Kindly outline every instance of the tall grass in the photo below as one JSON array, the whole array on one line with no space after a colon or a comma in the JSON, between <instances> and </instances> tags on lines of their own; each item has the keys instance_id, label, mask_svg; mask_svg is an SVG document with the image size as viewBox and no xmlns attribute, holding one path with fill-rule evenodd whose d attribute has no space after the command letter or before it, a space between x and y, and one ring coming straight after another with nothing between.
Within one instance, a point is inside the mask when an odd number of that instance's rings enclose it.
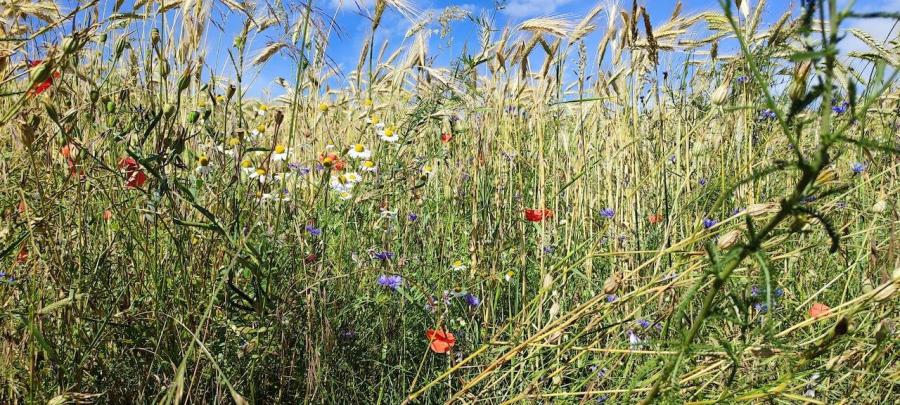
<instances>
[{"instance_id":1,"label":"tall grass","mask_svg":"<svg viewBox=\"0 0 900 405\"><path fill-rule=\"evenodd\" d=\"M325 2L83 2L74 9L24 0L4 2L0 13L0 111L5 135L0 142L0 264L0 403L52 402L421 403L751 402L890 403L897 394L898 248L898 41L846 28L849 20L900 17L895 12L858 13L831 0L810 1L770 24L763 23L765 3L723 1L715 11L658 19L651 4L600 4L579 20L549 15L498 28L496 11L475 15L456 6L431 15L405 0L380 0L359 9L372 22L354 71L339 73L329 58L328 40L340 30ZM453 36L453 27L476 30L480 39L446 66L434 65L430 35ZM255 73L277 55L292 62L278 98L254 99ZM223 68L209 65L206 44L222 15L242 23ZM402 44L387 43L381 33L385 13L399 13L412 26ZM867 47L865 51L843 52L849 35Z\"/></svg>"}]
</instances>

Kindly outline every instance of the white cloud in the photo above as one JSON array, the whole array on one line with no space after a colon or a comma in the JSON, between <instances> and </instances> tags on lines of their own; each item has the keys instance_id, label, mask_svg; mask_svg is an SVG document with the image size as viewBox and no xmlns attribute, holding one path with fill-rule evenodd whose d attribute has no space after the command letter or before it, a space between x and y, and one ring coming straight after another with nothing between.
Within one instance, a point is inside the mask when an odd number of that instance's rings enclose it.
<instances>
[{"instance_id":1,"label":"white cloud","mask_svg":"<svg viewBox=\"0 0 900 405\"><path fill-rule=\"evenodd\" d=\"M510 0L503 9L503 13L514 18L524 18L536 16L546 16L554 14L562 6L573 3L575 0Z\"/></svg>"}]
</instances>

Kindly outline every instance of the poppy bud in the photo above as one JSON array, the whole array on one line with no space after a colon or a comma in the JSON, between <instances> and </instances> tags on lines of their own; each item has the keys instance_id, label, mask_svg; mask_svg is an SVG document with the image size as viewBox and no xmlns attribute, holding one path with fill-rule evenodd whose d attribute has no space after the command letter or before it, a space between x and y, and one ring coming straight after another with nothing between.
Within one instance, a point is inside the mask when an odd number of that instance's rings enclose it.
<instances>
[{"instance_id":1,"label":"poppy bud","mask_svg":"<svg viewBox=\"0 0 900 405\"><path fill-rule=\"evenodd\" d=\"M232 84L233 85L229 85L226 95L226 100L230 101L231 99L234 95L236 91L236 87Z\"/></svg>"},{"instance_id":2,"label":"poppy bud","mask_svg":"<svg viewBox=\"0 0 900 405\"><path fill-rule=\"evenodd\" d=\"M192 124L196 123L198 121L199 117L199 112L195 111L191 111L188 116L188 122Z\"/></svg>"},{"instance_id":3,"label":"poppy bud","mask_svg":"<svg viewBox=\"0 0 900 405\"><path fill-rule=\"evenodd\" d=\"M191 78L191 73L192 71L190 67L187 67L180 78L177 84L178 91L179 93L183 91L189 87Z\"/></svg>"},{"instance_id":4,"label":"poppy bud","mask_svg":"<svg viewBox=\"0 0 900 405\"><path fill-rule=\"evenodd\" d=\"M36 84L45 82L50 78L52 69L49 63L40 63L32 70L31 79L31 88L33 88Z\"/></svg>"},{"instance_id":5,"label":"poppy bud","mask_svg":"<svg viewBox=\"0 0 900 405\"><path fill-rule=\"evenodd\" d=\"M73 36L68 36L64 38L64 39L61 46L64 53L66 54L70 54L74 53L76 46L75 40Z\"/></svg>"},{"instance_id":6,"label":"poppy bud","mask_svg":"<svg viewBox=\"0 0 900 405\"><path fill-rule=\"evenodd\" d=\"M106 103L106 111L109 113L115 113L116 109L116 104L112 101L111 100Z\"/></svg>"},{"instance_id":7,"label":"poppy bud","mask_svg":"<svg viewBox=\"0 0 900 405\"><path fill-rule=\"evenodd\" d=\"M727 99L729 92L729 85L728 81L724 81L712 94L711 99L714 104L723 104Z\"/></svg>"},{"instance_id":8,"label":"poppy bud","mask_svg":"<svg viewBox=\"0 0 900 405\"><path fill-rule=\"evenodd\" d=\"M118 40L115 47L115 58L118 59L123 54L125 49L129 47L130 47L127 36L123 36L118 39Z\"/></svg>"},{"instance_id":9,"label":"poppy bud","mask_svg":"<svg viewBox=\"0 0 900 405\"><path fill-rule=\"evenodd\" d=\"M89 93L90 99L92 103L93 104L94 104L99 100L100 96L100 95L99 91L95 90L92 89Z\"/></svg>"},{"instance_id":10,"label":"poppy bud","mask_svg":"<svg viewBox=\"0 0 900 405\"><path fill-rule=\"evenodd\" d=\"M156 47L160 41L160 32L157 28L153 28L151 31L151 42L154 47Z\"/></svg>"},{"instance_id":11,"label":"poppy bud","mask_svg":"<svg viewBox=\"0 0 900 405\"><path fill-rule=\"evenodd\" d=\"M104 43L107 41L108 37L107 33L104 33L100 35L99 40L100 43Z\"/></svg>"},{"instance_id":12,"label":"poppy bud","mask_svg":"<svg viewBox=\"0 0 900 405\"><path fill-rule=\"evenodd\" d=\"M170 70L170 66L167 60L162 60L160 64L160 75L162 78L166 78L169 74Z\"/></svg>"},{"instance_id":13,"label":"poppy bud","mask_svg":"<svg viewBox=\"0 0 900 405\"><path fill-rule=\"evenodd\" d=\"M170 117L175 113L176 109L174 105L168 103L164 105L163 110L164 114L166 117Z\"/></svg>"}]
</instances>

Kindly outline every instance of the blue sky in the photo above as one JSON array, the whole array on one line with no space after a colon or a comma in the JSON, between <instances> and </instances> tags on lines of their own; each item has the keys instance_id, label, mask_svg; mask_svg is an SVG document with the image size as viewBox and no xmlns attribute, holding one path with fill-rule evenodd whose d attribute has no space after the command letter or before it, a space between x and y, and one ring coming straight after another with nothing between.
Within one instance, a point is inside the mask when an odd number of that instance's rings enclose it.
<instances>
[{"instance_id":1,"label":"blue sky","mask_svg":"<svg viewBox=\"0 0 900 405\"><path fill-rule=\"evenodd\" d=\"M577 21L599 2L606 5L616 4L615 0L409 0L420 13L433 13L437 16L445 7L458 6L477 16L484 16L493 20L493 26L501 29L506 26L514 27L525 19L542 16L561 15ZM345 74L355 68L363 42L368 34L370 24L366 16L373 7L374 0L312 0L320 15L335 19L337 29L330 34L327 54ZM227 51L240 28L240 16L228 10L219 0L198 0L213 1L212 18L219 23L208 26L205 39L206 62L217 75L233 76ZM432 23L428 27L436 32L430 36L429 54L434 57L435 65L446 66L467 47L472 52L479 49L478 28L470 21L457 21L452 24L450 34L443 39L437 33L438 24ZM245 78L247 94L252 97L268 98L280 95L285 91L274 82L276 78L292 79L296 67L288 57L277 55L261 68L251 68ZM388 41L387 55L400 47L409 46L413 39L402 38L413 23L399 13L389 9L379 28L376 43L379 48L384 40ZM638 2L647 8L655 27L669 19L675 4L675 0L644 0ZM850 21L844 28L855 26L870 33L879 40L884 39L891 30L894 22L887 20ZM769 0L765 9L764 24L772 23L788 10L798 13L799 1ZM278 29L274 28L249 37L247 57L248 61L268 44L280 38ZM879 10L900 11L900 0L857 0L855 9L868 11ZM682 15L720 8L718 0L684 0ZM589 52L588 61L593 61L602 29L585 39ZM850 37L844 49L862 49L862 45ZM604 11L595 21L600 27L605 26L607 17ZM630 8L631 0L618 0L619 9ZM736 52L725 45L719 51L723 54ZM129 11L133 2L127 0L121 10ZM338 77L330 82L335 86L342 86L342 79ZM298 0L281 0L286 4L300 4ZM258 0L259 4L273 3L277 0ZM111 8L114 0L100 0ZM75 2L69 0L67 9L71 10ZM755 0L750 0L753 6L759 3ZM843 4L848 0L838 0Z\"/></svg>"}]
</instances>

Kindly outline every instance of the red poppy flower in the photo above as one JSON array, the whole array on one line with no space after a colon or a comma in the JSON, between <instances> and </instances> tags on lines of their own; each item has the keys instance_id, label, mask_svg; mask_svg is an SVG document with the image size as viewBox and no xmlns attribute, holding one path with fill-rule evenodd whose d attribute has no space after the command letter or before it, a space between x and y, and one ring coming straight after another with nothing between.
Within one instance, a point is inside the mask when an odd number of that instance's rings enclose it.
<instances>
[{"instance_id":1,"label":"red poppy flower","mask_svg":"<svg viewBox=\"0 0 900 405\"><path fill-rule=\"evenodd\" d=\"M75 152L75 146L71 144L67 144L61 148L60 153L66 160L70 175L78 173L76 162L76 160L74 156Z\"/></svg>"},{"instance_id":2,"label":"red poppy flower","mask_svg":"<svg viewBox=\"0 0 900 405\"><path fill-rule=\"evenodd\" d=\"M818 318L826 316L830 313L831 308L822 303L814 303L810 308L808 312L811 318Z\"/></svg>"},{"instance_id":3,"label":"red poppy flower","mask_svg":"<svg viewBox=\"0 0 900 405\"><path fill-rule=\"evenodd\" d=\"M650 224L658 224L662 222L663 218L664 217L660 214L652 214L648 216L648 220Z\"/></svg>"},{"instance_id":4,"label":"red poppy flower","mask_svg":"<svg viewBox=\"0 0 900 405\"><path fill-rule=\"evenodd\" d=\"M449 352L455 343L455 338L452 333L441 330L430 329L426 331L426 337L430 343L430 348L433 352L441 354Z\"/></svg>"},{"instance_id":5,"label":"red poppy flower","mask_svg":"<svg viewBox=\"0 0 900 405\"><path fill-rule=\"evenodd\" d=\"M27 247L23 245L19 252L15 261L19 264L24 264L28 261L29 253Z\"/></svg>"},{"instance_id":6,"label":"red poppy flower","mask_svg":"<svg viewBox=\"0 0 900 405\"><path fill-rule=\"evenodd\" d=\"M54 71L46 80L42 82L35 85L31 91L34 96L38 95L50 88L53 82L53 78L59 78L61 74L57 71ZM44 61L40 60L34 60L29 63L29 67L34 68L40 65Z\"/></svg>"},{"instance_id":7,"label":"red poppy flower","mask_svg":"<svg viewBox=\"0 0 900 405\"><path fill-rule=\"evenodd\" d=\"M450 142L453 138L453 136L449 133L443 133L440 138L440 139L442 143L446 143Z\"/></svg>"},{"instance_id":8,"label":"red poppy flower","mask_svg":"<svg viewBox=\"0 0 900 405\"><path fill-rule=\"evenodd\" d=\"M140 165L134 158L128 156L119 161L119 169L125 173L127 178L126 182L126 186L132 188L140 188L146 182L147 178Z\"/></svg>"},{"instance_id":9,"label":"red poppy flower","mask_svg":"<svg viewBox=\"0 0 900 405\"><path fill-rule=\"evenodd\" d=\"M546 209L525 209L524 213L526 221L535 222L540 222L545 219L553 218L553 211Z\"/></svg>"}]
</instances>

